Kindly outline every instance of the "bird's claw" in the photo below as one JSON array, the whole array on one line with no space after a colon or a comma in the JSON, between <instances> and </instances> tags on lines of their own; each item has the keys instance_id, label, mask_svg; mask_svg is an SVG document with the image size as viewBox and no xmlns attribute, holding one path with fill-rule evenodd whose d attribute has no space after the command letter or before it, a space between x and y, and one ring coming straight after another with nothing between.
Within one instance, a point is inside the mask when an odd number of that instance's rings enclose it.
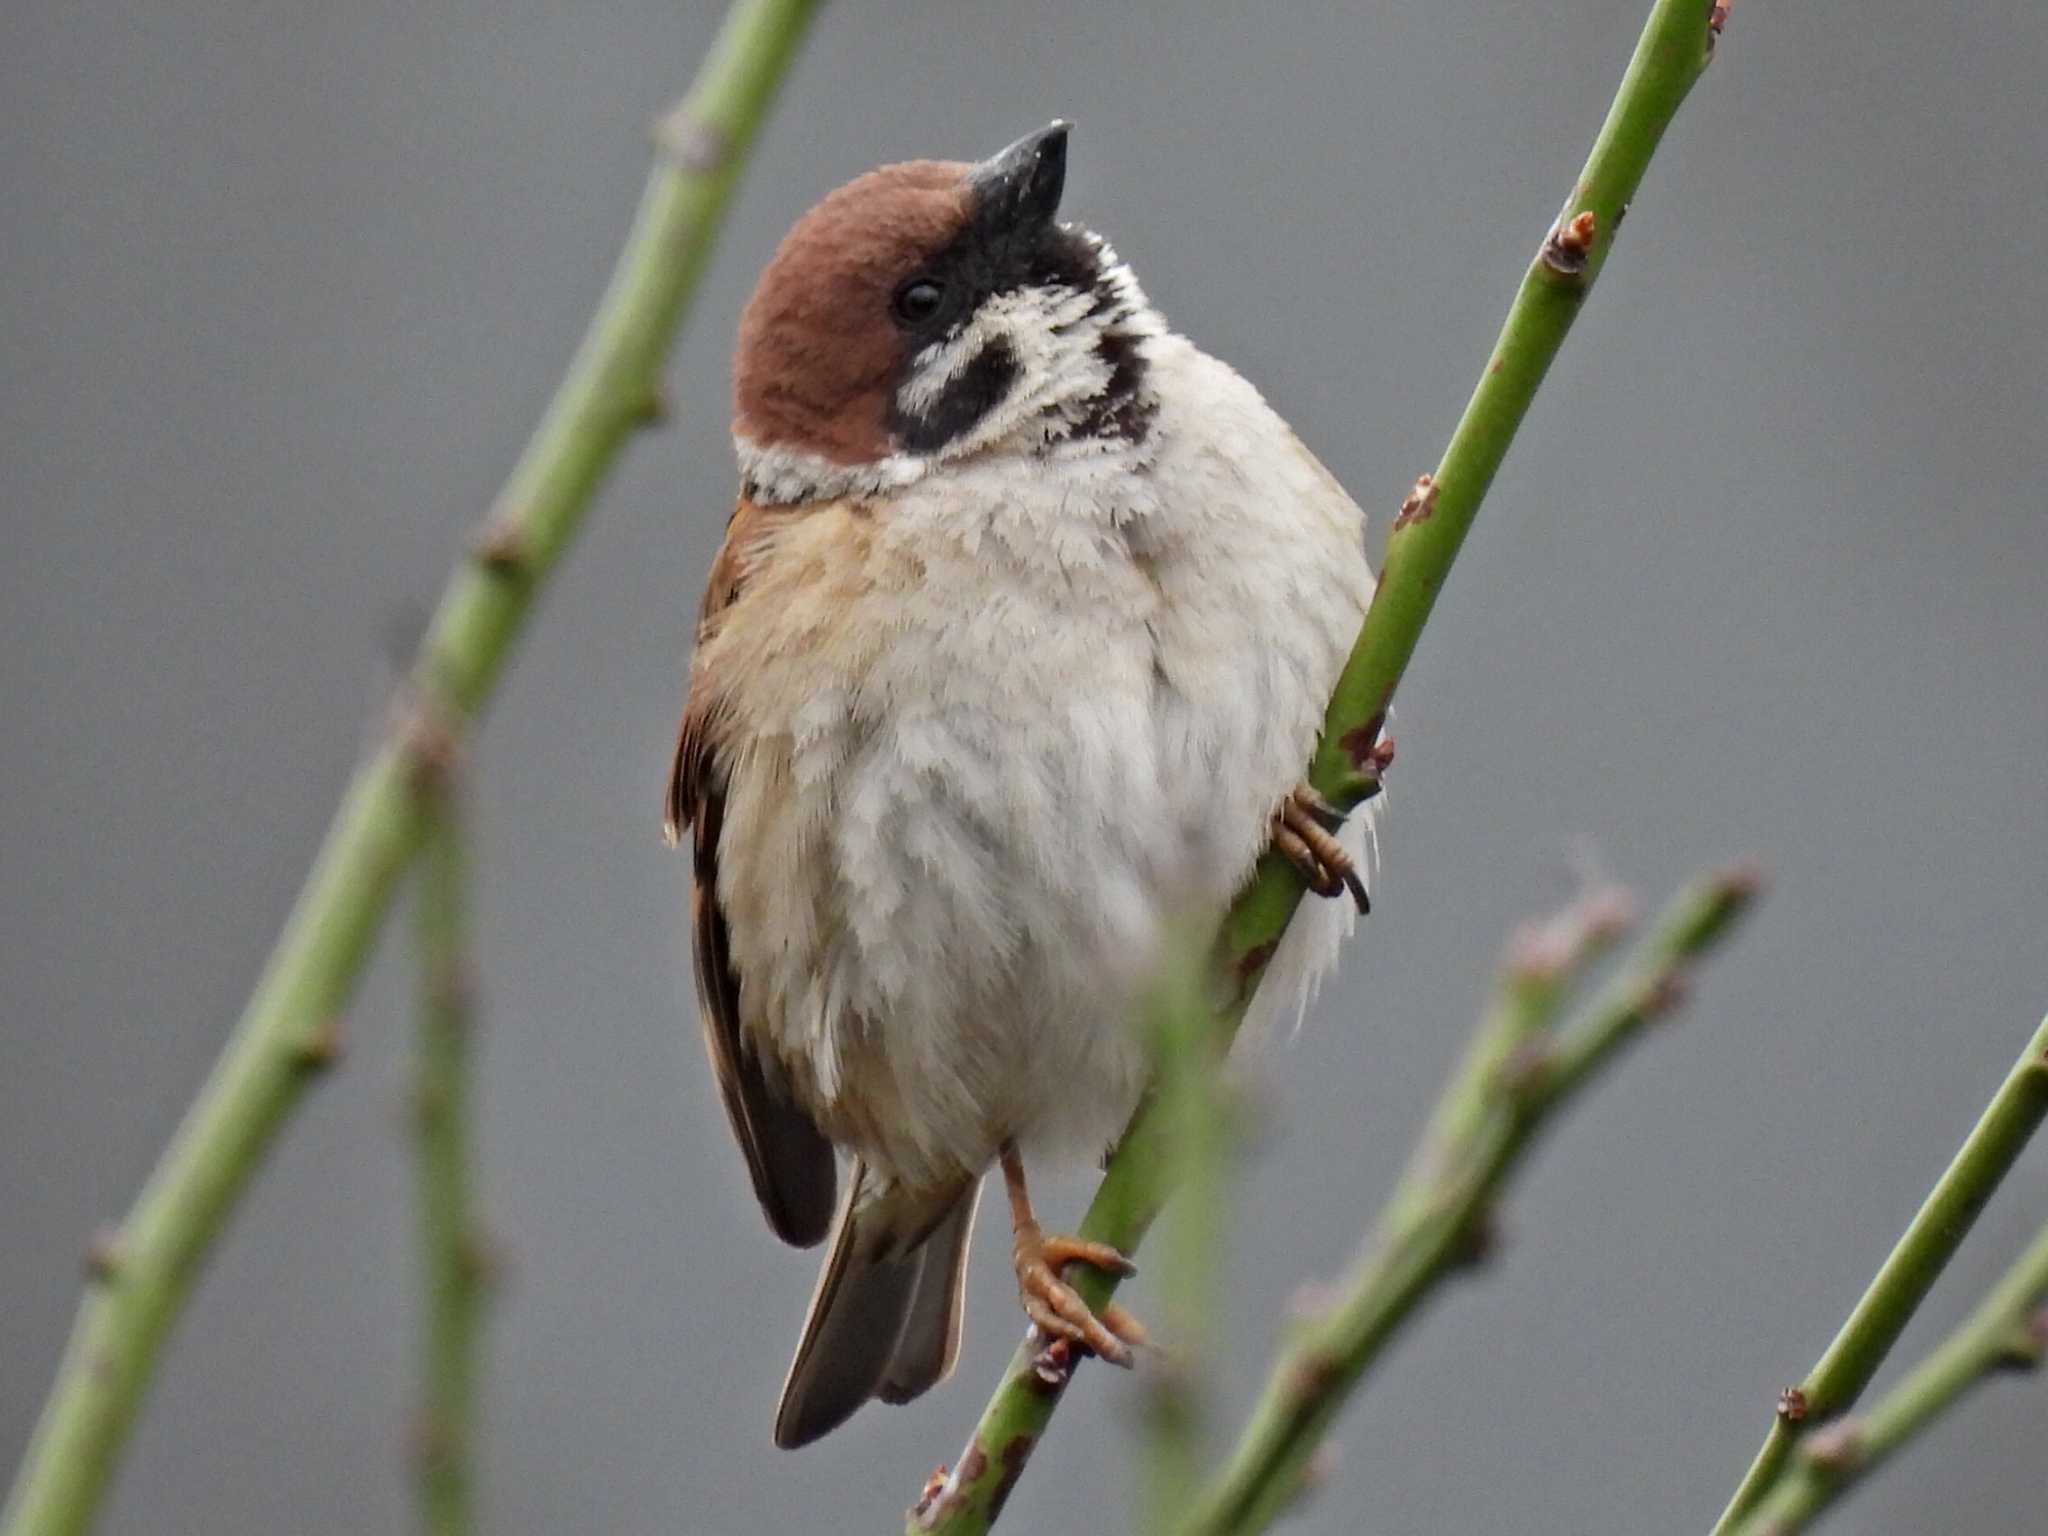
<instances>
[{"instance_id":1,"label":"bird's claw","mask_svg":"<svg viewBox=\"0 0 2048 1536\"><path fill-rule=\"evenodd\" d=\"M1300 871L1312 892L1326 899L1349 893L1361 913L1370 913L1370 900L1356 864L1334 835L1346 818L1310 785L1304 782L1294 789L1273 816L1271 836L1273 846Z\"/></svg>"},{"instance_id":2,"label":"bird's claw","mask_svg":"<svg viewBox=\"0 0 2048 1536\"><path fill-rule=\"evenodd\" d=\"M1061 1274L1068 1263L1082 1263L1122 1279L1136 1273L1133 1263L1109 1244L1062 1236L1047 1236L1034 1230L1019 1230L1013 1255L1022 1307L1030 1321L1049 1339L1064 1339L1122 1367L1132 1366L1134 1349L1146 1343L1146 1331L1125 1308L1110 1302L1097 1314Z\"/></svg>"}]
</instances>

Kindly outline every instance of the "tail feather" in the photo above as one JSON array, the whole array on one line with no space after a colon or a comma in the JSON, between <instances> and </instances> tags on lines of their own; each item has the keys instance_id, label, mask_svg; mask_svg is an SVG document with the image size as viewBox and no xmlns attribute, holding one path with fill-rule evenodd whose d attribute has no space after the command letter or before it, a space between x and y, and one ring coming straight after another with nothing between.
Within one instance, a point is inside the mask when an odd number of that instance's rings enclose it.
<instances>
[{"instance_id":1,"label":"tail feather","mask_svg":"<svg viewBox=\"0 0 2048 1536\"><path fill-rule=\"evenodd\" d=\"M897 1403L910 1400L944 1377L957 1355L962 1279L975 1202L970 1191L941 1215L928 1236L907 1252L895 1252L890 1239L898 1214L872 1202L867 1168L856 1160L835 1221L832 1241L777 1408L774 1442L784 1449L800 1448L837 1427L873 1396Z\"/></svg>"},{"instance_id":2,"label":"tail feather","mask_svg":"<svg viewBox=\"0 0 2048 1536\"><path fill-rule=\"evenodd\" d=\"M956 1203L913 1256L919 1263L919 1273L902 1332L875 1394L892 1405L909 1402L949 1376L955 1364L961 1340L966 1265L980 1189L978 1182L965 1197Z\"/></svg>"}]
</instances>

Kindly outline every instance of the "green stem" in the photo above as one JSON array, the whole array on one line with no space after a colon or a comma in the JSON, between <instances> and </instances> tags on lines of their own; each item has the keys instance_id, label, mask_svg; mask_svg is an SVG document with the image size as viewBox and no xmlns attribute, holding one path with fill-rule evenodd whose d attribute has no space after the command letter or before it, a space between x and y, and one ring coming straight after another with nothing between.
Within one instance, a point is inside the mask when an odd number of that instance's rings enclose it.
<instances>
[{"instance_id":1,"label":"green stem","mask_svg":"<svg viewBox=\"0 0 2048 1536\"><path fill-rule=\"evenodd\" d=\"M1866 1387L2036 1129L2048 1115L2048 1020L2044 1020L1827 1350L1801 1382L1781 1395L1777 1419L1715 1530L1716 1536L1736 1532L1781 1477L1798 1441L1813 1426L1848 1409Z\"/></svg>"},{"instance_id":2,"label":"green stem","mask_svg":"<svg viewBox=\"0 0 2048 1536\"><path fill-rule=\"evenodd\" d=\"M1546 922L1526 926L1513 937L1492 1006L1453 1073L1389 1201L1389 1221L1399 1222L1433 1202L1441 1185L1495 1109L1501 1072L1523 1051L1540 1046L1568 992L1588 968L1608 952L1631 927L1633 902L1619 887L1603 886L1588 890L1576 902Z\"/></svg>"},{"instance_id":3,"label":"green stem","mask_svg":"<svg viewBox=\"0 0 2048 1536\"><path fill-rule=\"evenodd\" d=\"M1175 1529L1200 1476L1208 1406L1204 1389L1208 1349L1218 1311L1218 1259L1226 1226L1229 1126L1218 1037L1203 995L1203 946L1192 942L1177 948L1148 1006L1157 1054L1157 1116L1170 1142L1168 1158L1178 1184L1162 1238L1166 1277L1161 1320L1171 1351L1148 1363L1146 1374L1146 1528L1162 1536Z\"/></svg>"},{"instance_id":4,"label":"green stem","mask_svg":"<svg viewBox=\"0 0 2048 1536\"><path fill-rule=\"evenodd\" d=\"M1622 211L1635 195L1654 151L1712 54L1708 7L1699 0L1657 0L1602 130L1560 216L1524 277L1498 339L1435 474L1391 529L1378 588L1332 697L1310 776L1316 788L1340 808L1355 808L1376 789L1384 716L1463 540L1523 418L1608 254ZM1049 1385L1034 1364L1028 1337L1007 1368L946 1486L912 1513L909 1530L963 1536L987 1530L1056 1408L1065 1384ZM1234 995L1220 1022L1232 1031L1305 890L1299 875L1287 861L1268 855L1226 916L1219 940L1219 965ZM1160 1140L1142 1112L1125 1136L1079 1228L1081 1234L1133 1252L1158 1210ZM1091 1272L1072 1281L1092 1307L1108 1301L1115 1281Z\"/></svg>"},{"instance_id":5,"label":"green stem","mask_svg":"<svg viewBox=\"0 0 2048 1536\"><path fill-rule=\"evenodd\" d=\"M3 1536L73 1536L88 1529L105 1493L161 1346L204 1260L282 1123L338 1045L337 1025L424 830L417 781L423 732L397 728L357 771L245 1013L118 1236L107 1241L36 1434L0 1521ZM594 493L635 428L653 418L660 365L700 277L741 166L817 0L738 0L688 96L666 127L667 152L651 176L607 292L552 403L501 494L485 539L449 581L414 669L417 689L465 721L484 706L539 592L583 522Z\"/></svg>"},{"instance_id":6,"label":"green stem","mask_svg":"<svg viewBox=\"0 0 2048 1536\"><path fill-rule=\"evenodd\" d=\"M465 1536L476 1528L474 1455L479 1347L489 1280L489 1250L476 1210L471 1143L469 1044L474 1022L467 856L459 787L449 778L433 796L423 851L417 917L421 970L421 1023L412 1089L425 1295L422 1383L416 1446L420 1528L426 1536Z\"/></svg>"},{"instance_id":7,"label":"green stem","mask_svg":"<svg viewBox=\"0 0 2048 1536\"><path fill-rule=\"evenodd\" d=\"M1755 876L1737 869L1704 879L1677 897L1638 952L1578 1018L1553 1034L1550 1028L1568 986L1599 946L1581 943L1538 968L1511 957L1496 1004L1432 1116L1434 1150L1411 1169L1387 1204L1365 1259L1328 1310L1300 1326L1278 1360L1238 1442L1218 1475L1196 1497L1181 1536L1241 1536L1264 1529L1300 1495L1315 1451L1349 1398L1399 1329L1429 1296L1483 1253L1487 1219L1501 1189L1543 1126L1649 1022L1675 1006L1686 966L1720 941L1757 892Z\"/></svg>"},{"instance_id":8,"label":"green stem","mask_svg":"<svg viewBox=\"0 0 2048 1536\"><path fill-rule=\"evenodd\" d=\"M1736 1529L1743 1536L1790 1536L1800 1531L1975 1386L2003 1369L2036 1369L2048 1347L2048 1228L2044 1228L1973 1314L1902 1381L1864 1414L1844 1418L1806 1437L1786 1471Z\"/></svg>"}]
</instances>

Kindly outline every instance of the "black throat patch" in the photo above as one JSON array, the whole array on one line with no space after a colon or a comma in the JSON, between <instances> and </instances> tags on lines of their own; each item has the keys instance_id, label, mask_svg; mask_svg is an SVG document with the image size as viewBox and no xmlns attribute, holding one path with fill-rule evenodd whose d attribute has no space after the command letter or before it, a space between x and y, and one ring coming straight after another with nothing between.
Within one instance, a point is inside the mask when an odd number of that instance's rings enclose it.
<instances>
[{"instance_id":1,"label":"black throat patch","mask_svg":"<svg viewBox=\"0 0 2048 1536\"><path fill-rule=\"evenodd\" d=\"M1146 387L1147 365L1128 294L1105 267L1100 241L1077 229L1050 224L1027 235L971 224L924 269L953 295L950 323L961 324L992 297L1028 288L1063 289L1093 296L1085 323L1100 330L1093 349L1109 374L1103 388L1084 400L1060 400L1049 405L1047 442L1080 438L1141 443L1150 431L1157 406ZM914 412L891 406L890 430L905 451L918 454L935 452L971 433L1017 384L1022 368L1012 347L1000 337L993 339L929 401ZM906 379L919 349L906 349L903 374Z\"/></svg>"},{"instance_id":2,"label":"black throat patch","mask_svg":"<svg viewBox=\"0 0 2048 1536\"><path fill-rule=\"evenodd\" d=\"M1145 387L1148 366L1135 333L1123 328L1113 318L1094 346L1097 356L1109 368L1109 378L1102 391L1088 402L1087 412L1075 430L1077 436L1119 440L1135 446L1148 437L1158 404ZM1117 302L1115 294L1107 295L1110 305Z\"/></svg>"}]
</instances>

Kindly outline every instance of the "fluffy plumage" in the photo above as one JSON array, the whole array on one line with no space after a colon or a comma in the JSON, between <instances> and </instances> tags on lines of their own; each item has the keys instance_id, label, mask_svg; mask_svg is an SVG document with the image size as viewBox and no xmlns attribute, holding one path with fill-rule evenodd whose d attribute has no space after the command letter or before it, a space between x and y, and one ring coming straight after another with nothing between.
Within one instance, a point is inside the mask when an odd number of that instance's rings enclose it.
<instances>
[{"instance_id":1,"label":"fluffy plumage","mask_svg":"<svg viewBox=\"0 0 2048 1536\"><path fill-rule=\"evenodd\" d=\"M831 1145L854 1158L826 1266L777 1420L780 1444L822 1434L871 1395L908 1398L945 1373L958 1342L960 1269L978 1181L1006 1141L1033 1156L1097 1156L1133 1111L1147 1072L1131 1004L1176 917L1219 912L1246 877L1314 745L1325 702L1371 592L1360 511L1247 382L1167 329L1115 253L1082 230L991 216L986 173L959 167L853 184L791 235L755 302L780 318L743 324L739 452L746 491L711 575L668 806L695 845L699 1005L728 1108L771 1225L793 1242L816 1241L832 1199ZM1290 1010L1351 922L1349 905L1325 902L1299 915L1260 999L1267 1011ZM888 324L889 297L905 277L935 272L959 313L927 335ZM863 215L890 227L857 243L851 277L810 236L859 226ZM805 359L840 333L867 365L810 378ZM777 292L793 272L817 287L811 310ZM748 352L772 334L779 364ZM868 377L891 356L880 395ZM905 196L918 216L890 223Z\"/></svg>"}]
</instances>

